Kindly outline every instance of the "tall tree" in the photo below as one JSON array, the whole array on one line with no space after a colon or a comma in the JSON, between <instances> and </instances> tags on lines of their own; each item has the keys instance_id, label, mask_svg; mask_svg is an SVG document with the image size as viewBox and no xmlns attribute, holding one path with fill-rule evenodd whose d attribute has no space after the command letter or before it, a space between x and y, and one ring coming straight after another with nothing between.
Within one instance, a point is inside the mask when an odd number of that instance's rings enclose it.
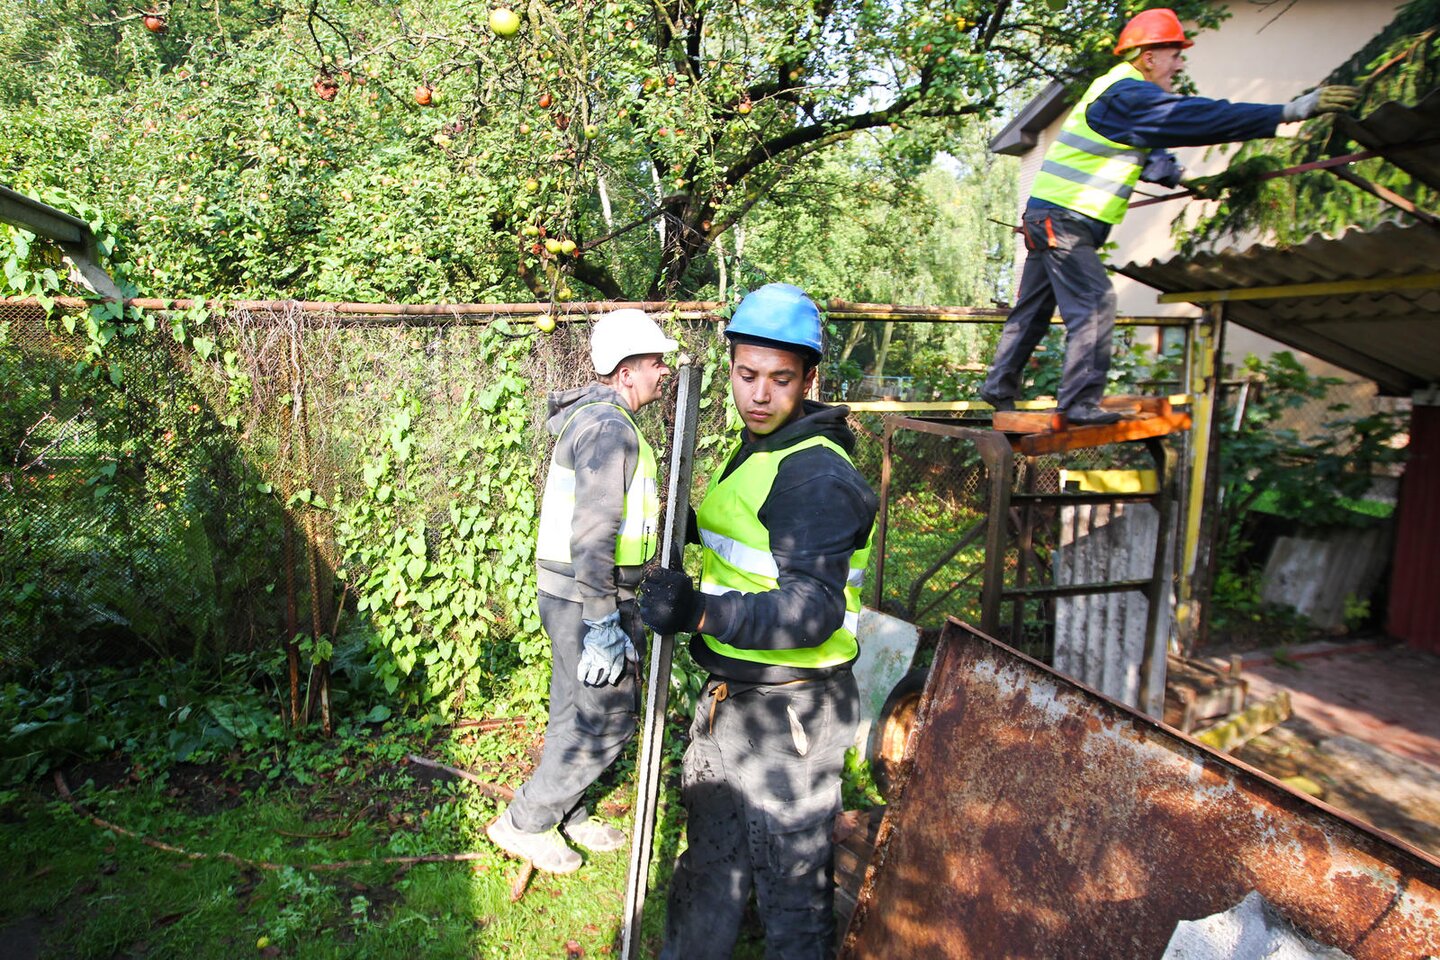
<instances>
[{"instance_id":1,"label":"tall tree","mask_svg":"<svg viewBox=\"0 0 1440 960\"><path fill-rule=\"evenodd\" d=\"M463 298L686 295L705 285L713 268L710 247L766 197L803 187L817 157L866 131L882 131L922 161L1031 81L1089 69L1139 0L986 2L863 0L527 0L512 11L461 0L176 0L163 7L165 33L147 31L148 20L85 0L30 0L0 0L0 44L15 68L1 83L0 160L22 186L42 190L64 186L123 218L157 285L295 296ZM1214 22L1217 6L1185 0L1178 11Z\"/></svg>"}]
</instances>

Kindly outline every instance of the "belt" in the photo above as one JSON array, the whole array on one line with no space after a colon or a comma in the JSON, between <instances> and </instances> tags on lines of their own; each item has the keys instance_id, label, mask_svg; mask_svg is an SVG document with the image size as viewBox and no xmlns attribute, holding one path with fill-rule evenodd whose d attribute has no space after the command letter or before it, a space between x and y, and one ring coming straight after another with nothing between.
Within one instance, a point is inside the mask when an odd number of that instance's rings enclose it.
<instances>
[{"instance_id":1,"label":"belt","mask_svg":"<svg viewBox=\"0 0 1440 960\"><path fill-rule=\"evenodd\" d=\"M708 716L708 733L713 734L714 719L718 703L757 689L814 683L830 678L802 678L776 683L734 683L724 680L718 682L710 691L711 701Z\"/></svg>"}]
</instances>

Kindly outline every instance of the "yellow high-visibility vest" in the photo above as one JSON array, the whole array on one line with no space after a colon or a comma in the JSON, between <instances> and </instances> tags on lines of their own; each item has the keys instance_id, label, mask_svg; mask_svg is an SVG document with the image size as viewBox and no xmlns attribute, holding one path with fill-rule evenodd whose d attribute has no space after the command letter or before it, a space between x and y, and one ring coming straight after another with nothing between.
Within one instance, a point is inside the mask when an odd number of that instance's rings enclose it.
<instances>
[{"instance_id":1,"label":"yellow high-visibility vest","mask_svg":"<svg viewBox=\"0 0 1440 960\"><path fill-rule=\"evenodd\" d=\"M1108 139L1091 128L1086 119L1086 109L1111 86L1122 79L1145 79L1131 63L1122 63L1093 82L1064 122L1055 142L1049 147L1031 189L1031 196L1113 225L1123 221L1130 198L1150 151Z\"/></svg>"},{"instance_id":2,"label":"yellow high-visibility vest","mask_svg":"<svg viewBox=\"0 0 1440 960\"><path fill-rule=\"evenodd\" d=\"M622 405L610 403L622 412L635 430L639 451L635 471L627 481L621 523L616 540L615 561L618 566L640 566L648 562L657 550L660 507L655 454L628 411ZM575 503L576 472L553 461L548 472L542 501L536 556L541 560L565 563L572 562L570 543ZM560 439L583 408L593 404L579 406L561 429Z\"/></svg>"},{"instance_id":3,"label":"yellow high-visibility vest","mask_svg":"<svg viewBox=\"0 0 1440 960\"><path fill-rule=\"evenodd\" d=\"M778 564L771 550L769 532L758 517L785 457L820 445L832 450L854 466L843 448L822 436L814 436L782 450L754 452L723 480L713 477L696 515L704 548L700 590L707 594L768 592L778 587ZM861 606L861 589L870 549L868 532L866 545L851 556L845 591L846 611L842 626L817 646L787 649L744 649L724 644L711 635L703 635L703 641L713 652L732 659L759 663L807 668L820 668L847 663L858 655L857 631Z\"/></svg>"}]
</instances>

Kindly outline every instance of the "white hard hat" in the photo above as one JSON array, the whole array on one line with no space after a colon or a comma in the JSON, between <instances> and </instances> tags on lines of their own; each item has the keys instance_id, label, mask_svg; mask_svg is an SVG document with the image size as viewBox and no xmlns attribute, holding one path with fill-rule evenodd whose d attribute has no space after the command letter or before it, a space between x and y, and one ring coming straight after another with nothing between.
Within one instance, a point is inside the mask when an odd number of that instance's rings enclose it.
<instances>
[{"instance_id":1,"label":"white hard hat","mask_svg":"<svg viewBox=\"0 0 1440 960\"><path fill-rule=\"evenodd\" d=\"M591 357L595 372L602 376L612 373L623 359L634 355L661 354L677 349L678 342L666 336L657 324L640 309L626 308L605 314L596 321L591 332Z\"/></svg>"}]
</instances>

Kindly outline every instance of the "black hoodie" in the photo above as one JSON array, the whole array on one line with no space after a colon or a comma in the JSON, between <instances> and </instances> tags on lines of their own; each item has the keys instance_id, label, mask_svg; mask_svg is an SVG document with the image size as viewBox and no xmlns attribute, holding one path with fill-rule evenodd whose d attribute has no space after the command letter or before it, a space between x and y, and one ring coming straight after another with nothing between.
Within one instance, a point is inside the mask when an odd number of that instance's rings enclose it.
<instances>
[{"instance_id":1,"label":"black hoodie","mask_svg":"<svg viewBox=\"0 0 1440 960\"><path fill-rule=\"evenodd\" d=\"M844 590L852 554L866 545L878 510L878 498L856 468L827 447L812 447L784 458L757 519L767 528L779 572L777 589L762 593L730 593L706 598L705 631L725 644L744 649L780 649L818 646L842 625L845 612ZM741 445L723 468L722 480L755 452L781 450L820 434L852 454L856 439L847 424L848 408L805 401L801 417L766 436L751 441L743 431ZM849 668L849 664L817 669L770 665L733 659L712 651L697 633L690 646L695 662L719 677L742 682L775 683L822 676Z\"/></svg>"}]
</instances>

